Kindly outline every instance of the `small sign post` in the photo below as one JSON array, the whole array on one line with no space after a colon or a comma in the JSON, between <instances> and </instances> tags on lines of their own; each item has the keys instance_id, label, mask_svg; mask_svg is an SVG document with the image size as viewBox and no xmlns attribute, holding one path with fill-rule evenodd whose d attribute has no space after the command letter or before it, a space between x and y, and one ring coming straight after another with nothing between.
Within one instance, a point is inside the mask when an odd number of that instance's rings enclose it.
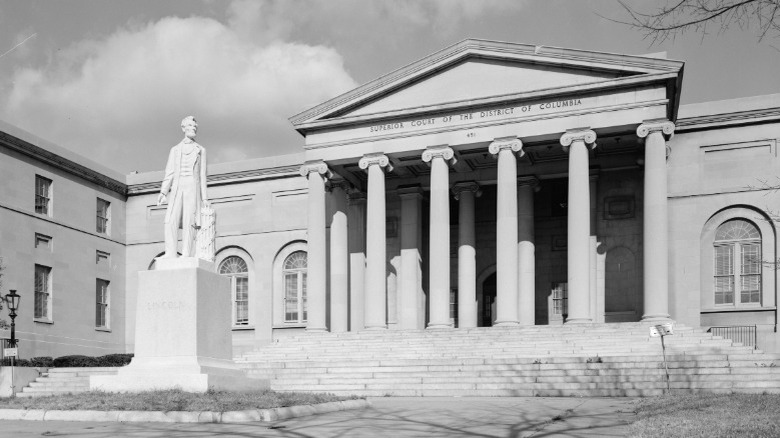
<instances>
[{"instance_id":1,"label":"small sign post","mask_svg":"<svg viewBox=\"0 0 780 438\"><path fill-rule=\"evenodd\" d=\"M18 348L14 347L15 348L4 348L3 353L5 357L11 357L11 391L12 397L15 397L15 377L14 373L15 369L14 364L15 366L15 358L18 357Z\"/></svg>"},{"instance_id":2,"label":"small sign post","mask_svg":"<svg viewBox=\"0 0 780 438\"><path fill-rule=\"evenodd\" d=\"M671 390L670 385L670 380L669 376L668 367L665 354L665 348L664 337L668 335L674 335L672 322L653 326L649 328L651 337L660 337L661 340L663 359L666 377L667 387L668 392L672 391Z\"/></svg>"},{"instance_id":3,"label":"small sign post","mask_svg":"<svg viewBox=\"0 0 780 438\"><path fill-rule=\"evenodd\" d=\"M4 348L4 356L9 357L18 357L18 348Z\"/></svg>"}]
</instances>

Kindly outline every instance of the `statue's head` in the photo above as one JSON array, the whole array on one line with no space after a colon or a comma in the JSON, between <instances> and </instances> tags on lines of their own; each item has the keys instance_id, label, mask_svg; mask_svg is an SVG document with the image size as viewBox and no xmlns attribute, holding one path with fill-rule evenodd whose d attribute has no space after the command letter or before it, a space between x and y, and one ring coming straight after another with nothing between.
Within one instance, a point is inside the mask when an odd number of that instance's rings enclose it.
<instances>
[{"instance_id":1,"label":"statue's head","mask_svg":"<svg viewBox=\"0 0 780 438\"><path fill-rule=\"evenodd\" d=\"M187 138L194 139L196 135L197 131L198 124L193 116L187 116L182 120L181 125L182 130Z\"/></svg>"}]
</instances>

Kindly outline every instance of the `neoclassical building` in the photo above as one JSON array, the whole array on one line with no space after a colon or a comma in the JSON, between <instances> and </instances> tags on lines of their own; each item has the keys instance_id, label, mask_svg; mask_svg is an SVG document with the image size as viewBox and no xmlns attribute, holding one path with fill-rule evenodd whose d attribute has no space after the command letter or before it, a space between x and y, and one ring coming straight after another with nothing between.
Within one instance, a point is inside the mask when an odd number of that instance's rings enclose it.
<instances>
[{"instance_id":1,"label":"neoclassical building","mask_svg":"<svg viewBox=\"0 0 780 438\"><path fill-rule=\"evenodd\" d=\"M371 330L454 330L471 327L673 320L737 337L749 332L750 340L766 351L780 351L777 334L776 214L780 205L773 188L778 170L777 141L780 136L780 94L680 106L684 64L659 55L637 56L468 39L290 118L292 125L302 136L301 145L289 145L294 154L209 166L209 198L217 213L217 272L232 278L234 352L242 352L293 334ZM117 234L118 274L103 297L114 328L105 350L133 351L137 271L154 268L154 258L163 252L163 207L156 206L162 171L121 177L110 201ZM85 341L61 342L61 348L38 342L46 328L32 318L20 327L34 355L82 351ZM18 239L3 230L3 251L32 252L30 261L7 261L9 275L32 279L37 251L27 247L34 237ZM24 214L25 233L35 233L42 218L34 212L32 187L19 187L14 213L2 208L1 214ZM54 305L78 315L79 308L54 287ZM29 174L44 166L32 151L25 155ZM90 340L106 333L80 331L69 338ZM17 159L5 151L3 161ZM76 179L85 187L96 182Z\"/></svg>"}]
</instances>

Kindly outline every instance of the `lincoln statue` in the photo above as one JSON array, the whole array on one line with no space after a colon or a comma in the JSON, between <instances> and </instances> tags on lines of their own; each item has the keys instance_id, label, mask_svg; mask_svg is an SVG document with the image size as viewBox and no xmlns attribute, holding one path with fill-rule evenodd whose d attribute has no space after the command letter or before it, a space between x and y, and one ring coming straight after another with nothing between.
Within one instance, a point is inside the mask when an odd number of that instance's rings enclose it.
<instances>
[{"instance_id":1,"label":"lincoln statue","mask_svg":"<svg viewBox=\"0 0 780 438\"><path fill-rule=\"evenodd\" d=\"M177 257L177 240L178 229L182 227L182 248L181 253L183 257L195 257L195 241L201 218L200 212L202 207L208 207L206 185L206 150L195 141L198 126L194 117L188 116L182 120L181 127L185 138L179 143L171 148L165 170L165 174L158 199L157 206L167 202L168 206L165 217L165 257Z\"/></svg>"}]
</instances>

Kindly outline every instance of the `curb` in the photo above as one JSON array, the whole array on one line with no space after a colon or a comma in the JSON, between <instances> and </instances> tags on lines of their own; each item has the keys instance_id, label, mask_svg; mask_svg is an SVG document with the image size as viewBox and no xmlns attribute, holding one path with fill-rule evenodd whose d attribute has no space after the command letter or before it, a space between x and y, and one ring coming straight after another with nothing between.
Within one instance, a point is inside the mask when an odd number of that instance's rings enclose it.
<instances>
[{"instance_id":1,"label":"curb","mask_svg":"<svg viewBox=\"0 0 780 438\"><path fill-rule=\"evenodd\" d=\"M227 423L268 422L318 414L355 409L363 409L372 405L366 400L346 400L348 401L331 402L313 405L305 405L264 409L220 412L204 411L170 411L166 412L158 411L104 411L84 410L86 411L0 409L0 420L60 421L126 422L202 423Z\"/></svg>"}]
</instances>

